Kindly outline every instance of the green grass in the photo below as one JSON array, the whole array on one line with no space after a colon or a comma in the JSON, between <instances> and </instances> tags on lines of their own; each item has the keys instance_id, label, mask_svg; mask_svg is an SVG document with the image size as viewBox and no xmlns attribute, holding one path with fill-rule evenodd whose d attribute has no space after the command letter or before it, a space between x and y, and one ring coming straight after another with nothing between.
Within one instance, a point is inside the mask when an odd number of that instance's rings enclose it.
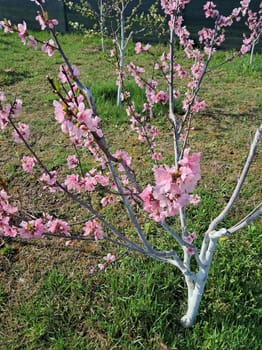
<instances>
[{"instance_id":1,"label":"green grass","mask_svg":"<svg viewBox=\"0 0 262 350\"><path fill-rule=\"evenodd\" d=\"M260 349L262 329L261 286L261 241L262 225L260 219L247 229L227 240L220 242L210 274L195 328L185 330L178 323L186 307L185 284L179 273L171 267L138 255L115 249L115 253L119 258L106 272L90 275L89 270L112 248L106 244L97 245L93 243L77 242L71 247L66 247L62 241L46 239L39 242L31 242L6 239L0 241L0 350L28 349L80 350L121 349L178 350L182 349L219 350ZM208 109L193 121L194 131L190 137L191 149L202 152L202 178L198 191L202 198L199 207L189 209L188 228L197 231L200 240L211 219L223 208L238 176L249 146L250 134L261 121L262 102L262 57L255 54L253 66L249 66L248 57L238 58L232 64L220 65L231 52L219 52L212 63L201 93L208 103ZM66 162L66 155L75 153L73 149L54 123L52 103L54 98L45 76L56 76L60 60L58 55L48 59L41 52L26 48L13 36L0 34L0 84L9 98L20 97L25 102L21 118L30 123L33 134L30 141L50 169L61 170ZM97 39L70 34L61 37L61 41L70 60L79 67L84 83L90 85L112 149L121 148L129 150L137 169L137 176L144 183L153 177L149 170L149 158L142 146L142 154L135 137L129 129L124 107L116 108L115 66L99 51L100 43ZM40 186L35 184L33 176L26 176L21 170L19 157L27 153L22 146L15 148L11 140L7 139L8 131L4 131L0 136L0 180L4 180L10 191L21 205L26 213L31 212L36 216L43 211L48 211L53 215L69 216L76 222L86 217L86 213L59 195L54 197L42 192ZM261 198L261 149L257 156L238 204L224 223L229 226L249 212ZM160 130L160 148L164 153L166 161L172 162L172 140L171 131L165 132L167 107L157 106L155 122ZM153 243L163 248L170 245L171 239L163 236L163 232L148 219L143 218L147 235ZM117 207L104 213L109 221L116 221L119 227L132 235L132 230L121 207ZM142 105L144 94L129 79L127 85L137 105ZM128 50L128 59L151 68L149 56L135 56L131 46ZM83 154L84 168L92 167L92 162ZM152 49L156 55L167 49L158 45ZM181 112L181 101L177 101L177 110ZM182 61L183 57L178 49L178 61ZM40 33L41 38L45 39L45 34Z\"/></svg>"}]
</instances>

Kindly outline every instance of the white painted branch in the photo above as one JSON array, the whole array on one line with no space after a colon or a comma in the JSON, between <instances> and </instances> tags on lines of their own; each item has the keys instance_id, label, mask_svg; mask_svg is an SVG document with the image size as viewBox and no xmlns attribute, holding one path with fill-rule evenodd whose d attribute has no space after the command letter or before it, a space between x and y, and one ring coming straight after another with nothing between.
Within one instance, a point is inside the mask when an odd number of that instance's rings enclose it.
<instances>
[{"instance_id":1,"label":"white painted branch","mask_svg":"<svg viewBox=\"0 0 262 350\"><path fill-rule=\"evenodd\" d=\"M138 235L144 246L147 252L151 252L154 250L148 242L142 230L134 212L129 202L127 197L124 195L124 191L121 182L118 177L118 176L110 159L108 161L108 165L114 181L116 185L118 191L122 199L122 201L126 209L132 223L136 230Z\"/></svg>"},{"instance_id":2,"label":"white painted branch","mask_svg":"<svg viewBox=\"0 0 262 350\"><path fill-rule=\"evenodd\" d=\"M101 43L101 47L103 52L105 51L104 42L104 15L103 11L104 7L103 0L100 0L99 3L99 17L100 27Z\"/></svg>"},{"instance_id":3,"label":"white painted branch","mask_svg":"<svg viewBox=\"0 0 262 350\"><path fill-rule=\"evenodd\" d=\"M261 214L262 216L262 203L260 203L257 207L244 218L232 227L228 229L228 231L230 234L234 233L239 230L244 228L248 225L253 221L257 219Z\"/></svg>"},{"instance_id":4,"label":"white painted branch","mask_svg":"<svg viewBox=\"0 0 262 350\"><path fill-rule=\"evenodd\" d=\"M259 128L257 130L254 137L252 144L251 144L249 153L241 174L239 178L236 186L231 197L228 202L226 206L223 210L211 223L207 231L207 233L213 231L216 227L228 214L239 195L249 170L254 157L256 152L256 149L262 134L262 123Z\"/></svg>"},{"instance_id":5,"label":"white painted branch","mask_svg":"<svg viewBox=\"0 0 262 350\"><path fill-rule=\"evenodd\" d=\"M125 19L124 17L125 5L123 1L120 3L122 4L122 8L120 10L120 34L121 36L119 48L120 59L119 64L119 71L120 77L118 86L117 97L117 106L120 106L121 102L121 97L123 86L122 77L124 69L125 53Z\"/></svg>"}]
</instances>

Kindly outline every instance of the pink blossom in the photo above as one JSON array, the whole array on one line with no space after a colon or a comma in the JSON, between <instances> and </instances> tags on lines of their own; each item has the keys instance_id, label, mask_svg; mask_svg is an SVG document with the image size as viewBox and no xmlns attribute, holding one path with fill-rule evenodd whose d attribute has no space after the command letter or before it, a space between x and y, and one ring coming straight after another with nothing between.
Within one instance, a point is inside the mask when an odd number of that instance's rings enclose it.
<instances>
[{"instance_id":1,"label":"pink blossom","mask_svg":"<svg viewBox=\"0 0 262 350\"><path fill-rule=\"evenodd\" d=\"M133 77L135 81L140 88L144 88L144 84L142 80L141 79L140 75L145 71L143 67L136 66L132 61L127 67L127 68L129 72Z\"/></svg>"},{"instance_id":2,"label":"pink blossom","mask_svg":"<svg viewBox=\"0 0 262 350\"><path fill-rule=\"evenodd\" d=\"M31 35L29 35L29 40L27 45L30 46L32 46L36 51L37 47L37 42L35 38Z\"/></svg>"},{"instance_id":3,"label":"pink blossom","mask_svg":"<svg viewBox=\"0 0 262 350\"><path fill-rule=\"evenodd\" d=\"M26 43L27 29L27 25L25 21L23 21L23 24L18 24L17 27L18 31L18 35L21 40L25 45Z\"/></svg>"},{"instance_id":4,"label":"pink blossom","mask_svg":"<svg viewBox=\"0 0 262 350\"><path fill-rule=\"evenodd\" d=\"M108 263L114 262L115 260L115 256L110 253L107 254L107 255L102 258Z\"/></svg>"},{"instance_id":5,"label":"pink blossom","mask_svg":"<svg viewBox=\"0 0 262 350\"><path fill-rule=\"evenodd\" d=\"M130 92L126 91L125 90L122 94L121 92L121 101L125 101L129 99L127 98L130 98Z\"/></svg>"},{"instance_id":6,"label":"pink blossom","mask_svg":"<svg viewBox=\"0 0 262 350\"><path fill-rule=\"evenodd\" d=\"M162 159L162 153L153 153L152 158L152 159L157 161Z\"/></svg>"},{"instance_id":7,"label":"pink blossom","mask_svg":"<svg viewBox=\"0 0 262 350\"><path fill-rule=\"evenodd\" d=\"M148 51L151 47L151 45L147 44L143 47L141 42L137 42L135 46L135 50L136 54L140 54L139 53Z\"/></svg>"},{"instance_id":8,"label":"pink blossom","mask_svg":"<svg viewBox=\"0 0 262 350\"><path fill-rule=\"evenodd\" d=\"M242 8L235 8L232 10L232 14L234 17L238 17L240 13L241 9Z\"/></svg>"},{"instance_id":9,"label":"pink blossom","mask_svg":"<svg viewBox=\"0 0 262 350\"><path fill-rule=\"evenodd\" d=\"M35 158L27 156L23 156L22 161L22 166L23 170L29 173L31 173L36 163L37 162Z\"/></svg>"},{"instance_id":10,"label":"pink blossom","mask_svg":"<svg viewBox=\"0 0 262 350\"><path fill-rule=\"evenodd\" d=\"M81 179L80 183L80 187L82 191L84 191L91 192L95 190L95 186L97 185L97 181L96 181L95 177L90 174L86 174L86 176Z\"/></svg>"},{"instance_id":11,"label":"pink blossom","mask_svg":"<svg viewBox=\"0 0 262 350\"><path fill-rule=\"evenodd\" d=\"M152 46L150 44L146 44L143 48L143 50L144 52L149 50Z\"/></svg>"},{"instance_id":12,"label":"pink blossom","mask_svg":"<svg viewBox=\"0 0 262 350\"><path fill-rule=\"evenodd\" d=\"M86 109L84 104L82 101L80 104L79 102L78 109L77 118L80 123L84 123L88 130L97 134L97 136L101 138L103 135L103 133L100 124L100 118L97 116L93 116L93 112L92 109Z\"/></svg>"},{"instance_id":13,"label":"pink blossom","mask_svg":"<svg viewBox=\"0 0 262 350\"><path fill-rule=\"evenodd\" d=\"M29 221L29 222L22 221L20 225L21 229L19 229L19 234L21 238L32 238L30 239L36 238L34 239L42 238L43 235L46 231L46 227L43 222L41 218L38 219Z\"/></svg>"},{"instance_id":14,"label":"pink blossom","mask_svg":"<svg viewBox=\"0 0 262 350\"><path fill-rule=\"evenodd\" d=\"M137 42L135 46L135 50L136 54L138 54L142 52L142 46L141 42Z\"/></svg>"},{"instance_id":15,"label":"pink blossom","mask_svg":"<svg viewBox=\"0 0 262 350\"><path fill-rule=\"evenodd\" d=\"M17 208L16 207L12 207L9 203L9 197L6 191L4 190L0 190L0 218L2 213L9 215L12 215L17 212Z\"/></svg>"},{"instance_id":16,"label":"pink blossom","mask_svg":"<svg viewBox=\"0 0 262 350\"><path fill-rule=\"evenodd\" d=\"M21 99L17 99L16 98L15 103L12 108L12 115L13 117L17 117L20 113L22 108L22 101Z\"/></svg>"},{"instance_id":17,"label":"pink blossom","mask_svg":"<svg viewBox=\"0 0 262 350\"><path fill-rule=\"evenodd\" d=\"M38 21L40 25L42 31L43 30L46 28L46 22L41 13L39 11L38 14L35 18L37 22Z\"/></svg>"},{"instance_id":18,"label":"pink blossom","mask_svg":"<svg viewBox=\"0 0 262 350\"><path fill-rule=\"evenodd\" d=\"M68 80L71 81L75 79L80 73L77 67L74 65L71 66L72 71L72 75L67 65L60 65L59 70L59 72L58 76L62 83L66 83Z\"/></svg>"},{"instance_id":19,"label":"pink blossom","mask_svg":"<svg viewBox=\"0 0 262 350\"><path fill-rule=\"evenodd\" d=\"M114 196L110 195L106 195L106 196L102 198L100 202L102 206L102 207L106 207L108 205L115 203L116 200Z\"/></svg>"},{"instance_id":20,"label":"pink blossom","mask_svg":"<svg viewBox=\"0 0 262 350\"><path fill-rule=\"evenodd\" d=\"M0 236L12 237L16 237L17 236L19 231L17 227L11 226L9 224L7 225L2 224L2 220L0 217Z\"/></svg>"},{"instance_id":21,"label":"pink blossom","mask_svg":"<svg viewBox=\"0 0 262 350\"><path fill-rule=\"evenodd\" d=\"M63 104L55 100L53 102L55 118L59 124L63 123L65 115L64 106Z\"/></svg>"},{"instance_id":22,"label":"pink blossom","mask_svg":"<svg viewBox=\"0 0 262 350\"><path fill-rule=\"evenodd\" d=\"M168 95L167 93L163 91L159 91L155 96L156 101L162 103L162 104L166 104L166 103L168 100Z\"/></svg>"},{"instance_id":23,"label":"pink blossom","mask_svg":"<svg viewBox=\"0 0 262 350\"><path fill-rule=\"evenodd\" d=\"M47 27L50 29L55 29L53 28L59 24L59 23L57 19L50 19L52 20L48 20L47 23Z\"/></svg>"},{"instance_id":24,"label":"pink blossom","mask_svg":"<svg viewBox=\"0 0 262 350\"><path fill-rule=\"evenodd\" d=\"M0 25L4 28L4 33L13 32L12 25L12 24L10 20L3 20L5 21L0 21Z\"/></svg>"},{"instance_id":25,"label":"pink blossom","mask_svg":"<svg viewBox=\"0 0 262 350\"><path fill-rule=\"evenodd\" d=\"M122 162L123 162L129 167L130 167L132 159L128 154L126 151L118 150L113 154L113 158L114 157L118 159ZM124 166L121 164L120 163L118 167L119 171L124 171Z\"/></svg>"},{"instance_id":26,"label":"pink blossom","mask_svg":"<svg viewBox=\"0 0 262 350\"><path fill-rule=\"evenodd\" d=\"M56 48L55 45L55 43L53 39L48 40L50 41L44 43L42 46L42 51L47 53L49 57L53 56L54 53Z\"/></svg>"},{"instance_id":27,"label":"pink blossom","mask_svg":"<svg viewBox=\"0 0 262 350\"><path fill-rule=\"evenodd\" d=\"M23 142L23 138L25 140L27 140L30 134L30 130L28 125L19 122L17 127L18 131L18 133L15 129L12 133L12 135L14 139L17 143L19 143Z\"/></svg>"},{"instance_id":28,"label":"pink blossom","mask_svg":"<svg viewBox=\"0 0 262 350\"><path fill-rule=\"evenodd\" d=\"M70 230L70 227L68 223L60 219L53 219L55 220L50 220L48 223L48 232L52 233L53 234L57 234L70 235L68 231Z\"/></svg>"},{"instance_id":29,"label":"pink blossom","mask_svg":"<svg viewBox=\"0 0 262 350\"><path fill-rule=\"evenodd\" d=\"M240 1L240 3L243 8L247 8L249 6L250 2L250 0L242 0L244 1Z\"/></svg>"},{"instance_id":30,"label":"pink blossom","mask_svg":"<svg viewBox=\"0 0 262 350\"><path fill-rule=\"evenodd\" d=\"M77 155L70 155L72 156L68 156L67 161L67 165L69 169L71 169L77 167L79 165L79 161L77 157L75 156Z\"/></svg>"},{"instance_id":31,"label":"pink blossom","mask_svg":"<svg viewBox=\"0 0 262 350\"><path fill-rule=\"evenodd\" d=\"M70 174L72 175L67 175L65 182L64 180L64 184L70 192L70 190L77 191L77 193L80 189L79 179L79 175L77 174Z\"/></svg>"},{"instance_id":32,"label":"pink blossom","mask_svg":"<svg viewBox=\"0 0 262 350\"><path fill-rule=\"evenodd\" d=\"M51 172L47 174L47 173L42 174L41 178L40 176L40 181L46 184L48 186L44 186L44 189L48 188L51 193L53 193L57 191L57 185L56 187L57 179L57 172L55 171L51 171Z\"/></svg>"},{"instance_id":33,"label":"pink blossom","mask_svg":"<svg viewBox=\"0 0 262 350\"><path fill-rule=\"evenodd\" d=\"M155 186L147 185L145 189L140 193L140 197L144 202L144 210L148 212L153 219L158 222L166 219L164 218L180 214L179 210L192 202L193 204L195 198L191 194L200 178L200 165L199 167L200 153L195 153L189 156L189 149L185 149L183 158L179 162L179 166L177 170L175 167L168 167L167 165L163 165L154 168Z\"/></svg>"},{"instance_id":34,"label":"pink blossom","mask_svg":"<svg viewBox=\"0 0 262 350\"><path fill-rule=\"evenodd\" d=\"M91 274L93 274L97 271L96 270L94 266L91 266L89 270L90 275Z\"/></svg>"},{"instance_id":35,"label":"pink blossom","mask_svg":"<svg viewBox=\"0 0 262 350\"><path fill-rule=\"evenodd\" d=\"M6 99L5 94L4 96L4 92L0 91L0 102L4 102Z\"/></svg>"},{"instance_id":36,"label":"pink blossom","mask_svg":"<svg viewBox=\"0 0 262 350\"><path fill-rule=\"evenodd\" d=\"M216 18L219 14L218 10L214 9L216 8L216 6L212 1L208 1L203 7L205 13L205 17L207 18L211 17L209 18Z\"/></svg>"},{"instance_id":37,"label":"pink blossom","mask_svg":"<svg viewBox=\"0 0 262 350\"><path fill-rule=\"evenodd\" d=\"M109 180L109 175L96 174L95 177L96 182L102 186L104 187L109 185L110 179Z\"/></svg>"},{"instance_id":38,"label":"pink blossom","mask_svg":"<svg viewBox=\"0 0 262 350\"><path fill-rule=\"evenodd\" d=\"M201 200L201 197L198 195L190 195L190 203L194 205L198 205Z\"/></svg>"},{"instance_id":39,"label":"pink blossom","mask_svg":"<svg viewBox=\"0 0 262 350\"><path fill-rule=\"evenodd\" d=\"M189 247L187 247L186 250L187 254L191 256L195 254L195 250L193 248Z\"/></svg>"},{"instance_id":40,"label":"pink blossom","mask_svg":"<svg viewBox=\"0 0 262 350\"><path fill-rule=\"evenodd\" d=\"M7 126L9 122L9 118L11 110L11 106L12 105L8 104L7 105L2 108L2 110L0 107L0 128L3 129Z\"/></svg>"},{"instance_id":41,"label":"pink blossom","mask_svg":"<svg viewBox=\"0 0 262 350\"><path fill-rule=\"evenodd\" d=\"M106 264L100 263L99 262L98 267L101 271L104 270L105 270L106 266Z\"/></svg>"},{"instance_id":42,"label":"pink blossom","mask_svg":"<svg viewBox=\"0 0 262 350\"><path fill-rule=\"evenodd\" d=\"M169 191L171 187L171 184L173 180L172 175L172 171L170 168L163 166L159 166L161 167L155 167L154 170L154 174L156 185L157 191L160 193L164 193Z\"/></svg>"},{"instance_id":43,"label":"pink blossom","mask_svg":"<svg viewBox=\"0 0 262 350\"><path fill-rule=\"evenodd\" d=\"M78 108L77 118L80 123L85 123L87 126L90 122L91 117L92 118L93 113L92 109L87 109L86 110L85 105L82 101L78 106L77 108Z\"/></svg>"},{"instance_id":44,"label":"pink blossom","mask_svg":"<svg viewBox=\"0 0 262 350\"><path fill-rule=\"evenodd\" d=\"M161 5L165 13L169 15L175 15L176 13L180 13L178 12L186 7L184 6L190 2L190 0L181 0L177 1L171 0L161 0Z\"/></svg>"},{"instance_id":45,"label":"pink blossom","mask_svg":"<svg viewBox=\"0 0 262 350\"><path fill-rule=\"evenodd\" d=\"M102 227L98 221L94 219L95 220L90 220L86 222L84 228L83 227L84 234L82 235L86 236L93 235L95 240L99 240L103 239L103 235L104 235L102 228Z\"/></svg>"},{"instance_id":46,"label":"pink blossom","mask_svg":"<svg viewBox=\"0 0 262 350\"><path fill-rule=\"evenodd\" d=\"M184 241L190 244L192 244L196 237L196 234L194 233L190 233L192 234L189 234L183 238Z\"/></svg>"},{"instance_id":47,"label":"pink blossom","mask_svg":"<svg viewBox=\"0 0 262 350\"><path fill-rule=\"evenodd\" d=\"M206 106L206 104L204 100L199 102L197 99L196 99L192 107L191 106L191 111L194 113L196 113L200 111L201 110L205 110Z\"/></svg>"}]
</instances>

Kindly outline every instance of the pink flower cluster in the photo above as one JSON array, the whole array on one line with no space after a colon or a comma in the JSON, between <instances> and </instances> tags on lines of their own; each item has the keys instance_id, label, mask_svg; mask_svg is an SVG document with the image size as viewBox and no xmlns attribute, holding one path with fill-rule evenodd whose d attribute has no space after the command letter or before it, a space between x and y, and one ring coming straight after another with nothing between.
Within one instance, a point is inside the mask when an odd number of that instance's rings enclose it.
<instances>
[{"instance_id":1,"label":"pink flower cluster","mask_svg":"<svg viewBox=\"0 0 262 350\"><path fill-rule=\"evenodd\" d=\"M42 218L40 218L28 221L21 221L19 226L12 224L12 220L15 213L17 213L18 209L10 204L9 201L10 196L8 196L5 190L0 190L0 236L5 236L14 237L18 236L22 238L41 238L45 233L56 234L69 235L69 231L70 227L65 221L58 219L53 219L51 216L47 215Z\"/></svg>"},{"instance_id":2,"label":"pink flower cluster","mask_svg":"<svg viewBox=\"0 0 262 350\"><path fill-rule=\"evenodd\" d=\"M141 42L137 42L135 46L135 50L136 54L139 54L143 52L147 52L151 47L151 45L150 44L146 44L144 47Z\"/></svg>"},{"instance_id":3,"label":"pink flower cluster","mask_svg":"<svg viewBox=\"0 0 262 350\"><path fill-rule=\"evenodd\" d=\"M218 10L216 10L216 6L212 1L208 1L203 7L206 19L207 18L216 18L219 14Z\"/></svg>"},{"instance_id":4,"label":"pink flower cluster","mask_svg":"<svg viewBox=\"0 0 262 350\"><path fill-rule=\"evenodd\" d=\"M158 85L157 81L149 79L148 79L146 83L146 91L147 103L153 107L154 104L159 102L162 104L166 104L168 100L168 96L167 92L163 91L164 90L157 91L157 87Z\"/></svg>"},{"instance_id":5,"label":"pink flower cluster","mask_svg":"<svg viewBox=\"0 0 262 350\"><path fill-rule=\"evenodd\" d=\"M87 173L86 173L84 177L81 177L77 174L73 174L67 175L67 176L64 182L65 187L70 191L74 191L78 193L83 192L93 192L96 188L97 185L102 185L100 186L105 187L109 185L110 181L109 176L108 174L104 175L103 175L100 170L98 173L97 169L92 169Z\"/></svg>"},{"instance_id":6,"label":"pink flower cluster","mask_svg":"<svg viewBox=\"0 0 262 350\"><path fill-rule=\"evenodd\" d=\"M250 10L248 12L248 17L246 23L250 31L250 35L248 38L245 34L244 36L243 43L240 50L242 54L244 54L250 51L253 45L258 42L259 39L262 34L262 2L260 2L259 9L256 13Z\"/></svg>"},{"instance_id":7,"label":"pink flower cluster","mask_svg":"<svg viewBox=\"0 0 262 350\"><path fill-rule=\"evenodd\" d=\"M67 65L60 65L59 70L58 78L59 78L62 84L67 83L68 81L72 82L80 73L78 69L75 65L72 65L72 70L73 76L71 73Z\"/></svg>"},{"instance_id":8,"label":"pink flower cluster","mask_svg":"<svg viewBox=\"0 0 262 350\"><path fill-rule=\"evenodd\" d=\"M130 118L131 125L131 129L137 132L138 136L138 140L144 143L146 142L150 142L151 143L156 137L159 133L159 131L157 127L153 125L152 126L149 122L152 117L152 104L148 103L144 103L144 107L142 112L147 115L136 112L135 105L133 101L127 108L126 110L127 114Z\"/></svg>"},{"instance_id":9,"label":"pink flower cluster","mask_svg":"<svg viewBox=\"0 0 262 350\"><path fill-rule=\"evenodd\" d=\"M22 100L18 99L17 98L13 104L14 105L8 104L4 105L6 98L3 92L1 90L0 93L0 129L4 129L8 124L9 122L9 118L14 117L14 118L18 117L21 111L22 107ZM27 129L26 135L27 133L29 137L29 129L24 123L21 127L21 132L23 128L24 129ZM18 138L16 133L16 138Z\"/></svg>"},{"instance_id":10,"label":"pink flower cluster","mask_svg":"<svg viewBox=\"0 0 262 350\"><path fill-rule=\"evenodd\" d=\"M53 56L54 53L56 48L55 43L53 39L51 39L47 42L44 42L42 46L42 51L48 54L49 57Z\"/></svg>"},{"instance_id":11,"label":"pink flower cluster","mask_svg":"<svg viewBox=\"0 0 262 350\"><path fill-rule=\"evenodd\" d=\"M43 173L39 180L45 184L44 189L49 189L50 192L53 193L57 191L58 191L57 182L57 173L55 170L48 173Z\"/></svg>"},{"instance_id":12,"label":"pink flower cluster","mask_svg":"<svg viewBox=\"0 0 262 350\"><path fill-rule=\"evenodd\" d=\"M178 13L185 8L186 4L187 4L191 1L189 0L161 0L161 5L166 15L174 15Z\"/></svg>"},{"instance_id":13,"label":"pink flower cluster","mask_svg":"<svg viewBox=\"0 0 262 350\"><path fill-rule=\"evenodd\" d=\"M179 214L179 210L191 203L196 205L199 201L199 197L192 195L192 193L197 183L200 179L200 167L199 163L200 159L200 153L195 153L189 156L189 149L184 150L184 157L179 163L179 168L171 167L164 165L154 168L155 186L149 185L143 190L140 196L144 202L144 210L148 212L153 219L158 222L162 222L168 217L174 216Z\"/></svg>"},{"instance_id":14,"label":"pink flower cluster","mask_svg":"<svg viewBox=\"0 0 262 350\"><path fill-rule=\"evenodd\" d=\"M124 166L120 163L125 163L129 168L131 165L132 158L130 157L126 151L118 150L113 154L113 158L114 157L120 161L118 168L118 169L120 172L124 172L125 171Z\"/></svg>"},{"instance_id":15,"label":"pink flower cluster","mask_svg":"<svg viewBox=\"0 0 262 350\"><path fill-rule=\"evenodd\" d=\"M183 240L188 243L191 244L192 244L196 237L196 235L193 231L193 233L186 235L188 236L183 237ZM196 252L195 251L193 247L186 247L185 250L186 251L188 255L192 255Z\"/></svg>"},{"instance_id":16,"label":"pink flower cluster","mask_svg":"<svg viewBox=\"0 0 262 350\"><path fill-rule=\"evenodd\" d=\"M22 140L27 140L30 134L30 130L28 125L23 123L19 122L17 128L18 131L14 130L12 133L13 139L14 137L15 142L20 143L24 141Z\"/></svg>"},{"instance_id":17,"label":"pink flower cluster","mask_svg":"<svg viewBox=\"0 0 262 350\"><path fill-rule=\"evenodd\" d=\"M15 237L17 234L17 230L15 226L11 225L10 221L13 216L17 211L17 208L12 206L9 202L9 198L10 198L5 190L0 190L0 236L6 236Z\"/></svg>"},{"instance_id":18,"label":"pink flower cluster","mask_svg":"<svg viewBox=\"0 0 262 350\"><path fill-rule=\"evenodd\" d=\"M86 107L84 101L85 99L83 95L79 93L77 88L74 84L73 87L74 91L69 91L66 97L62 100L53 102L55 118L60 125L63 132L69 135L71 142L77 146L85 145L90 151L90 146L93 145L93 152L98 153L99 152L94 143L94 137L98 138L102 138L103 136L100 119L99 117L94 115L92 109ZM60 68L60 78L64 81L65 76L62 72L66 72L65 68ZM74 68L74 74L77 74L76 68Z\"/></svg>"},{"instance_id":19,"label":"pink flower cluster","mask_svg":"<svg viewBox=\"0 0 262 350\"><path fill-rule=\"evenodd\" d=\"M51 19L51 20L46 16L46 12L39 12L38 10L38 13L36 17L35 16L36 21L38 21L41 28L41 30L45 30L46 28L50 29L54 29L54 27L58 25L58 20L56 19Z\"/></svg>"},{"instance_id":20,"label":"pink flower cluster","mask_svg":"<svg viewBox=\"0 0 262 350\"><path fill-rule=\"evenodd\" d=\"M90 220L86 222L84 227L83 230L84 231L83 235L86 236L93 236L96 241L99 240L103 239L104 233L101 225L98 221L94 219L95 220Z\"/></svg>"},{"instance_id":21,"label":"pink flower cluster","mask_svg":"<svg viewBox=\"0 0 262 350\"><path fill-rule=\"evenodd\" d=\"M132 61L127 67L128 70L130 74L131 74L135 81L138 86L142 89L144 88L144 83L142 77L141 79L141 74L145 72L145 69L142 67L136 66Z\"/></svg>"},{"instance_id":22,"label":"pink flower cluster","mask_svg":"<svg viewBox=\"0 0 262 350\"><path fill-rule=\"evenodd\" d=\"M97 266L98 269L97 269L93 266L91 266L90 270L90 274L93 274L99 271L102 271L106 269L109 264L114 262L115 260L115 255L108 253L107 255L103 257L104 262L102 263L98 263Z\"/></svg>"},{"instance_id":23,"label":"pink flower cluster","mask_svg":"<svg viewBox=\"0 0 262 350\"><path fill-rule=\"evenodd\" d=\"M48 233L50 234L57 235L70 236L69 232L70 228L67 222L60 219L53 219L51 216L47 215L44 217L33 220L27 221L22 221L17 229L17 233L21 238L32 239L38 239L43 237L43 235Z\"/></svg>"},{"instance_id":24,"label":"pink flower cluster","mask_svg":"<svg viewBox=\"0 0 262 350\"><path fill-rule=\"evenodd\" d=\"M28 156L23 156L22 161L22 167L25 172L31 173L34 167L37 162L35 158Z\"/></svg>"},{"instance_id":25,"label":"pink flower cluster","mask_svg":"<svg viewBox=\"0 0 262 350\"><path fill-rule=\"evenodd\" d=\"M105 270L108 265L109 264L115 261L115 256L110 253L107 254L107 255L103 257L103 261L104 259L105 263L99 263L98 266L99 270ZM94 269L93 272L95 272Z\"/></svg>"},{"instance_id":26,"label":"pink flower cluster","mask_svg":"<svg viewBox=\"0 0 262 350\"><path fill-rule=\"evenodd\" d=\"M26 22L20 23L16 26L13 26L11 22L6 20L2 20L4 21L0 21L0 25L4 28L4 32L17 32L18 35L24 45L32 46L34 49L38 49L37 48L38 43L34 36L28 34ZM56 46L54 41L55 40L51 39L43 43L42 47L42 51L48 54L48 56L52 56L56 50ZM46 23L43 18L41 14L40 14L35 18L40 21L42 29L45 29L46 27L51 28L55 27L53 26L57 24L58 24L57 20L50 20Z\"/></svg>"}]
</instances>

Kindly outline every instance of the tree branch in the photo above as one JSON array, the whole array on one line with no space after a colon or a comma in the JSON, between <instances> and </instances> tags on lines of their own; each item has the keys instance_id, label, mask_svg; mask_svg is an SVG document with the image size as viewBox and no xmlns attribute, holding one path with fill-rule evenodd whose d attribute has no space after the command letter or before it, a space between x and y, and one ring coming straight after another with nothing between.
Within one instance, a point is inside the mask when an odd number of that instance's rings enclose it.
<instances>
[{"instance_id":1,"label":"tree branch","mask_svg":"<svg viewBox=\"0 0 262 350\"><path fill-rule=\"evenodd\" d=\"M208 233L214 230L219 223L227 216L233 205L237 199L244 183L252 162L255 155L257 146L262 135L262 123L259 128L258 128L256 132L252 143L251 144L249 153L241 174L239 178L236 186L233 192L231 197L228 202L226 206L223 210L211 223L208 228L207 233Z\"/></svg>"}]
</instances>

